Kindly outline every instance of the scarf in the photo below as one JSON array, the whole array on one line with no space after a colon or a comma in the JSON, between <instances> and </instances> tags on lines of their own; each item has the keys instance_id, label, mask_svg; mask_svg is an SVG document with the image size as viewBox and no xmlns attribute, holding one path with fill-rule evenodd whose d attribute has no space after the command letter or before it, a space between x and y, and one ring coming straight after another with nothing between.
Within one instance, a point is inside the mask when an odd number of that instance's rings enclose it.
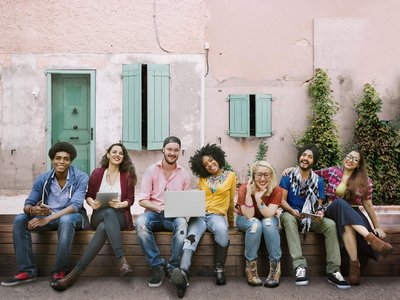
<instances>
[{"instance_id":1,"label":"scarf","mask_svg":"<svg viewBox=\"0 0 400 300\"><path fill-rule=\"evenodd\" d=\"M300 173L300 169L298 166L290 175L291 188L292 188L294 195L300 194L301 197L306 198L302 209L302 213L315 213L316 209L315 207L317 203L318 197L318 181L319 177L311 169L311 176L307 180L303 181ZM311 224L311 217L306 217L301 222L301 228L302 233L308 232L310 228Z\"/></svg>"}]
</instances>

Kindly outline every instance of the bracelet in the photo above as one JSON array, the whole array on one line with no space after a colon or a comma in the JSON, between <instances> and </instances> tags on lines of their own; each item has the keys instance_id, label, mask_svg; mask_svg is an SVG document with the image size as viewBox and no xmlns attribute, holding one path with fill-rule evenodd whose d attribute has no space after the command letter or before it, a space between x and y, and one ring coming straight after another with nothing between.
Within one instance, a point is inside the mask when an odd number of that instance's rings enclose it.
<instances>
[{"instance_id":1,"label":"bracelet","mask_svg":"<svg viewBox=\"0 0 400 300\"><path fill-rule=\"evenodd\" d=\"M253 208L254 207L253 203L252 205L247 205L245 202L245 205L244 203L245 207L249 208Z\"/></svg>"},{"instance_id":2,"label":"bracelet","mask_svg":"<svg viewBox=\"0 0 400 300\"><path fill-rule=\"evenodd\" d=\"M261 209L265 207L265 205L262 201L261 203L258 207L260 208L258 209Z\"/></svg>"}]
</instances>

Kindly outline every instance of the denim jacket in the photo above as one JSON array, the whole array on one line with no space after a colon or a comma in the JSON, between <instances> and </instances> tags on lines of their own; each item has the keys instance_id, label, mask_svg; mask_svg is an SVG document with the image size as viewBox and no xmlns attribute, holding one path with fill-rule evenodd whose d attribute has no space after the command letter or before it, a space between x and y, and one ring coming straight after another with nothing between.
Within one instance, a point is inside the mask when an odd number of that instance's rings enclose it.
<instances>
[{"instance_id":1,"label":"denim jacket","mask_svg":"<svg viewBox=\"0 0 400 300\"><path fill-rule=\"evenodd\" d=\"M87 174L81 171L75 167L71 165L69 168L69 177L67 189L69 189L69 195L67 205L66 207L71 206L74 208L75 212L79 212L83 216L82 228L87 228L89 224L88 218L85 209L83 205L85 198L88 182L89 178ZM33 188L25 202L24 206L30 205L35 206L41 200L47 205L47 200L50 189L51 180L55 178L54 174L55 170L53 169L49 171L38 176L33 185Z\"/></svg>"}]
</instances>

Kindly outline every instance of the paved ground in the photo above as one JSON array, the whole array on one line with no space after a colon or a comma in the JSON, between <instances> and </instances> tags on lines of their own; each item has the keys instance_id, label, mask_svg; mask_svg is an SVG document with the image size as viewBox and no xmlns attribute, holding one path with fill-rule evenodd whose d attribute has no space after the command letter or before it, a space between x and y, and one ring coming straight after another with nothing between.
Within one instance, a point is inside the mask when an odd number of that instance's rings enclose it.
<instances>
[{"instance_id":1,"label":"paved ground","mask_svg":"<svg viewBox=\"0 0 400 300\"><path fill-rule=\"evenodd\" d=\"M250 300L257 299L292 300L299 299L303 300L314 299L351 299L364 300L368 299L379 300L400 299L400 277L383 278L363 277L361 286L355 286L347 290L340 290L328 283L325 277L312 278L309 285L300 287L294 285L294 278L282 278L281 284L278 288L272 289L261 287L251 287L246 284L244 278L228 278L227 286L216 286L211 277L193 277L184 299L219 299L237 299ZM60 293L51 289L47 277L41 277L34 282L12 287L6 287L0 286L0 299L4 300L35 299L47 300L54 299L60 300L65 299L139 299L177 299L173 285L166 278L160 288L148 288L146 278L132 277L125 281L117 277L83 277L72 287L66 291Z\"/></svg>"}]
</instances>

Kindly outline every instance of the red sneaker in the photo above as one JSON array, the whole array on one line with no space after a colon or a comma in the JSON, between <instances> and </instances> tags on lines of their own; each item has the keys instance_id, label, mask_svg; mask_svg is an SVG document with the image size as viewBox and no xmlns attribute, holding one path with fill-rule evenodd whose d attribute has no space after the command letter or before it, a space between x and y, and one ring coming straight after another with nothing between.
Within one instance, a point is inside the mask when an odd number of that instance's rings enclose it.
<instances>
[{"instance_id":1,"label":"red sneaker","mask_svg":"<svg viewBox=\"0 0 400 300\"><path fill-rule=\"evenodd\" d=\"M1 285L6 286L11 286L18 285L18 284L32 281L36 279L36 276L29 275L27 272L20 272L11 278L3 281L2 280Z\"/></svg>"},{"instance_id":2,"label":"red sneaker","mask_svg":"<svg viewBox=\"0 0 400 300\"><path fill-rule=\"evenodd\" d=\"M56 272L52 274L51 279L52 283L54 281L56 281L65 277L65 275L66 275L64 271L60 271L62 272Z\"/></svg>"}]
</instances>

